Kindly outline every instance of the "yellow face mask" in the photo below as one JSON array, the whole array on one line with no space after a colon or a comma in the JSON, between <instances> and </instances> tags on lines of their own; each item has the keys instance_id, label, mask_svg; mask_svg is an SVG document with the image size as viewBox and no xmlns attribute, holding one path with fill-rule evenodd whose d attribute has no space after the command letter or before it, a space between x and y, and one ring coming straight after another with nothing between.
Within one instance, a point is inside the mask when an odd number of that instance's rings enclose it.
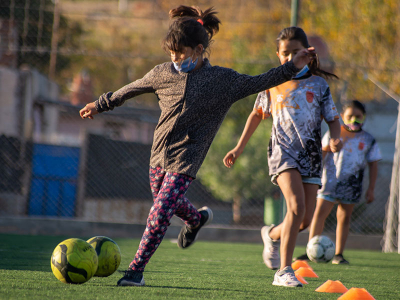
<instances>
[{"instance_id":1,"label":"yellow face mask","mask_svg":"<svg viewBox=\"0 0 400 300\"><path fill-rule=\"evenodd\" d=\"M359 124L363 124L365 120L365 116L364 115L362 119L356 118L354 115L349 121L345 121L343 122L347 125L348 124L358 123Z\"/></svg>"},{"instance_id":2,"label":"yellow face mask","mask_svg":"<svg viewBox=\"0 0 400 300\"><path fill-rule=\"evenodd\" d=\"M363 123L365 120L365 115L362 119L356 118L354 115L348 122L344 121L344 125L347 130L353 132L360 131L362 127Z\"/></svg>"}]
</instances>

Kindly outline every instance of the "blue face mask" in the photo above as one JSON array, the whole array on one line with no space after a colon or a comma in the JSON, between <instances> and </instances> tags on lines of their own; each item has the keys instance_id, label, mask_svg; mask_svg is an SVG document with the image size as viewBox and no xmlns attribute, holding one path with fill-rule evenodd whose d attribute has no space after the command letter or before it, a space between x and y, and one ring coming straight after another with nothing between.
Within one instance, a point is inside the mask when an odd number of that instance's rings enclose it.
<instances>
[{"instance_id":1,"label":"blue face mask","mask_svg":"<svg viewBox=\"0 0 400 300\"><path fill-rule=\"evenodd\" d=\"M175 69L180 72L184 72L186 73L191 71L196 67L198 60L197 58L194 62L193 62L191 57L188 57L188 58L184 60L180 63L177 63L173 62Z\"/></svg>"},{"instance_id":2,"label":"blue face mask","mask_svg":"<svg viewBox=\"0 0 400 300\"><path fill-rule=\"evenodd\" d=\"M306 65L292 78L299 78L305 75L309 70L309 69L308 65Z\"/></svg>"}]
</instances>

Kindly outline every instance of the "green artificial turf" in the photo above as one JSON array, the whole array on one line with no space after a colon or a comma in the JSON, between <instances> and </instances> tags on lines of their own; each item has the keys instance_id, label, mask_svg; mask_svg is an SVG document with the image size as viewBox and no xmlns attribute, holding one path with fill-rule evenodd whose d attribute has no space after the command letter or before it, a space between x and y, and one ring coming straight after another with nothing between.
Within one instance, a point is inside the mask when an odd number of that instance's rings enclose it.
<instances>
[{"instance_id":1,"label":"green artificial turf","mask_svg":"<svg viewBox=\"0 0 400 300\"><path fill-rule=\"evenodd\" d=\"M310 283L302 288L285 288L272 286L274 271L268 269L262 261L263 244L220 243L199 241L189 249L182 250L169 240L164 240L147 266L144 275L146 287L117 287L116 283L121 276L118 272L106 278L94 277L84 284L80 285L65 284L58 281L51 272L50 257L56 245L68 237L29 236L0 234L0 299L135 299L337 299L341 294L320 293L314 290L328 280L339 280L349 289L353 287L364 288L376 299L400 299L400 255L395 253L387 254L375 251L346 250L345 257L350 261L351 265L310 264L319 278L304 278ZM114 238L121 250L122 256L120 271L127 267L136 252L139 240ZM306 249L297 247L295 255L301 254ZM79 237L86 240L91 237Z\"/></svg>"}]
</instances>

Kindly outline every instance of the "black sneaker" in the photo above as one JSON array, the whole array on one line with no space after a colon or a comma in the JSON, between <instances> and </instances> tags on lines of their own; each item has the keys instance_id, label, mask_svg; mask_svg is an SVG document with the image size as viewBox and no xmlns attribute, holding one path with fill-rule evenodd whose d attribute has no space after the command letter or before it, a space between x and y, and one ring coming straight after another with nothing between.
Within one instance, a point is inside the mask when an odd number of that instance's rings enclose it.
<instances>
[{"instance_id":1,"label":"black sneaker","mask_svg":"<svg viewBox=\"0 0 400 300\"><path fill-rule=\"evenodd\" d=\"M130 269L125 271L125 274L117 283L118 286L144 286L145 284L144 278L142 272L137 272L133 270Z\"/></svg>"},{"instance_id":2,"label":"black sneaker","mask_svg":"<svg viewBox=\"0 0 400 300\"><path fill-rule=\"evenodd\" d=\"M293 262L297 260L299 260L310 261L310 260L307 255L308 254L304 254L299 256L294 258L293 257Z\"/></svg>"},{"instance_id":3,"label":"black sneaker","mask_svg":"<svg viewBox=\"0 0 400 300\"><path fill-rule=\"evenodd\" d=\"M197 211L201 214L200 224L196 228L192 229L185 225L182 228L178 236L178 246L181 248L187 248L195 242L199 231L202 227L207 225L211 222L213 218L213 214L211 209L206 206L201 208Z\"/></svg>"},{"instance_id":4,"label":"black sneaker","mask_svg":"<svg viewBox=\"0 0 400 300\"><path fill-rule=\"evenodd\" d=\"M349 264L349 262L345 259L344 258L342 254L337 254L339 255L335 255L332 261L332 264Z\"/></svg>"}]
</instances>

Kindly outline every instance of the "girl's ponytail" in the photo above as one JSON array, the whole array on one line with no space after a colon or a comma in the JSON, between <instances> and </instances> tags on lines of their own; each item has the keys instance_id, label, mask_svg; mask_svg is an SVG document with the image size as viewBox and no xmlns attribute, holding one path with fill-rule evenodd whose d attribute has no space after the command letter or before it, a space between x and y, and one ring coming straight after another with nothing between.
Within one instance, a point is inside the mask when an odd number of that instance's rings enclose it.
<instances>
[{"instance_id":1,"label":"girl's ponytail","mask_svg":"<svg viewBox=\"0 0 400 300\"><path fill-rule=\"evenodd\" d=\"M205 51L211 43L212 38L219 30L219 24L221 24L220 20L216 17L217 12L212 7L203 12L199 7L180 6L170 10L169 15L171 19L175 19L170 26L168 34L164 39L162 45L167 53L169 50L181 52L182 47L189 47L193 48L202 43Z\"/></svg>"},{"instance_id":2,"label":"girl's ponytail","mask_svg":"<svg viewBox=\"0 0 400 300\"><path fill-rule=\"evenodd\" d=\"M178 7L170 10L169 15L171 19L176 18L183 17L187 17L192 18L200 23L205 28L209 35L210 39L219 31L219 27L220 21L216 16L217 12L215 11L213 7L209 8L204 12L198 7L190 7L182 5Z\"/></svg>"},{"instance_id":3,"label":"girl's ponytail","mask_svg":"<svg viewBox=\"0 0 400 300\"><path fill-rule=\"evenodd\" d=\"M210 40L219 30L219 24L221 23L219 19L215 16L218 13L214 11L213 7L212 7L208 9L203 13L202 11L200 19L203 21L203 25L204 27L208 32L210 36Z\"/></svg>"}]
</instances>

